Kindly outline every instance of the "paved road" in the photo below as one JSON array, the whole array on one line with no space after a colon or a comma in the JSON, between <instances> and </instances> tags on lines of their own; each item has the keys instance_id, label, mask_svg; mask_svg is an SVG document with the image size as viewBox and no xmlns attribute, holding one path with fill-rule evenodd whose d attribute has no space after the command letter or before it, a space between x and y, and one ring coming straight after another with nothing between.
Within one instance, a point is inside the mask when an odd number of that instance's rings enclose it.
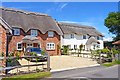
<instances>
[{"instance_id":1,"label":"paved road","mask_svg":"<svg viewBox=\"0 0 120 80\"><path fill-rule=\"evenodd\" d=\"M81 68L70 70L63 71L55 72L52 73L52 78L79 78L83 77L92 78L118 78L118 68L120 72L120 67L119 65L119 69L117 65L110 67L97 66L93 67ZM119 75L120 77L120 74Z\"/></svg>"}]
</instances>

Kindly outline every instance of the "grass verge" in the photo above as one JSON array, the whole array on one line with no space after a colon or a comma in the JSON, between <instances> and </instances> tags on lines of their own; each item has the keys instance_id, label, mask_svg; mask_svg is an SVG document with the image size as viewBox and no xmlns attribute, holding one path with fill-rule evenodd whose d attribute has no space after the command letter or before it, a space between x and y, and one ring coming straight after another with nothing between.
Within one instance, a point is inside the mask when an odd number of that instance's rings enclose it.
<instances>
[{"instance_id":1,"label":"grass verge","mask_svg":"<svg viewBox=\"0 0 120 80\"><path fill-rule=\"evenodd\" d=\"M120 60L115 61L102 64L104 66L109 67L115 65L120 64Z\"/></svg>"},{"instance_id":2,"label":"grass verge","mask_svg":"<svg viewBox=\"0 0 120 80\"><path fill-rule=\"evenodd\" d=\"M18 75L5 78L1 79L4 80L40 80L40 78L44 78L52 76L51 75L51 73L49 72L37 72L39 73L34 73L28 74Z\"/></svg>"}]
</instances>

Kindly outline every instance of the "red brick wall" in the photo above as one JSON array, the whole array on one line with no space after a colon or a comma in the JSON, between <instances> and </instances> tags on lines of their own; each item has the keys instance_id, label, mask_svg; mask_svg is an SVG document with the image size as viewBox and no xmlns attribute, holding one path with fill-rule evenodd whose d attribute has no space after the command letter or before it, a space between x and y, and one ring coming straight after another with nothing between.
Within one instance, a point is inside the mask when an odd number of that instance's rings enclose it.
<instances>
[{"instance_id":1,"label":"red brick wall","mask_svg":"<svg viewBox=\"0 0 120 80\"><path fill-rule=\"evenodd\" d=\"M12 36L12 37L9 44L9 52L13 52L13 51L17 50L17 43L22 41L22 37L23 38L25 34L23 30L20 30L20 34L22 35L16 36Z\"/></svg>"},{"instance_id":2,"label":"red brick wall","mask_svg":"<svg viewBox=\"0 0 120 80\"><path fill-rule=\"evenodd\" d=\"M4 53L4 57L6 57L6 32L5 28L1 25L0 26L0 55L3 51ZM5 60L6 62L5 58L3 61L0 61L0 66L5 66Z\"/></svg>"},{"instance_id":3,"label":"red brick wall","mask_svg":"<svg viewBox=\"0 0 120 80\"><path fill-rule=\"evenodd\" d=\"M1 24L0 27L0 54L2 52L6 53L6 32L3 26Z\"/></svg>"},{"instance_id":4,"label":"red brick wall","mask_svg":"<svg viewBox=\"0 0 120 80\"><path fill-rule=\"evenodd\" d=\"M47 53L49 53L51 55L60 55L60 52L58 48L57 50L57 45L60 45L60 36L55 32L53 33L55 33L54 37L50 38L48 38L48 34L46 31L46 34L42 34L39 30L38 32L38 36L37 36L40 42L40 44L41 48L47 51ZM23 30L21 30L21 35L19 36L12 36L11 40L9 44L9 52L11 52L15 50L16 50L17 46L17 43L22 41L22 37L23 38L25 34ZM54 42L55 44L55 50L48 50L50 51L46 50L46 44L49 42ZM30 33L30 29L27 34L28 36Z\"/></svg>"}]
</instances>

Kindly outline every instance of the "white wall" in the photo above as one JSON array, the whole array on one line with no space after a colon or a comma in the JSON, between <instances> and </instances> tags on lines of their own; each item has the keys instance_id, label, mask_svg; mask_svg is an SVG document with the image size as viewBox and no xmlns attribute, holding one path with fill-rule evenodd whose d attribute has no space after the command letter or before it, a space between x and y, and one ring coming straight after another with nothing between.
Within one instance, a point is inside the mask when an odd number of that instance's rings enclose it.
<instances>
[{"instance_id":1,"label":"white wall","mask_svg":"<svg viewBox=\"0 0 120 80\"><path fill-rule=\"evenodd\" d=\"M86 46L86 43L88 39L83 39L83 36L82 35L78 35L74 34L74 38L72 39L70 35L71 34L64 34L64 39L61 35L61 46L64 45L71 45L71 48L74 49L74 45L77 45L77 49L78 48L80 47L78 46L82 44L85 45L85 50L87 50L88 46L90 48L94 47L90 45ZM100 48L98 49L103 49L103 40L98 40L100 43ZM88 35L87 38L89 37Z\"/></svg>"}]
</instances>

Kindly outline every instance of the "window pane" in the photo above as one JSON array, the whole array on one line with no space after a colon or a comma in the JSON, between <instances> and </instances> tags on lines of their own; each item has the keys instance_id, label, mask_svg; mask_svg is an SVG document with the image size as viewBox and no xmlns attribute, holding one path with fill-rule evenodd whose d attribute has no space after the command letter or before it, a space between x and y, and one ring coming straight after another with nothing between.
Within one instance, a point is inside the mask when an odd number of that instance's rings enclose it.
<instances>
[{"instance_id":1,"label":"window pane","mask_svg":"<svg viewBox=\"0 0 120 80\"><path fill-rule=\"evenodd\" d=\"M19 43L17 45L17 50L22 50L22 45L23 44Z\"/></svg>"},{"instance_id":2,"label":"window pane","mask_svg":"<svg viewBox=\"0 0 120 80\"><path fill-rule=\"evenodd\" d=\"M74 38L74 34L71 34L71 38Z\"/></svg>"},{"instance_id":3,"label":"window pane","mask_svg":"<svg viewBox=\"0 0 120 80\"><path fill-rule=\"evenodd\" d=\"M31 30L31 36L37 36L38 34L37 30Z\"/></svg>"},{"instance_id":4,"label":"window pane","mask_svg":"<svg viewBox=\"0 0 120 80\"><path fill-rule=\"evenodd\" d=\"M48 33L48 37L53 37L54 36L54 32L53 31L49 31Z\"/></svg>"},{"instance_id":5,"label":"window pane","mask_svg":"<svg viewBox=\"0 0 120 80\"><path fill-rule=\"evenodd\" d=\"M55 48L55 44L53 43L47 43L46 49L49 50L54 50Z\"/></svg>"},{"instance_id":6,"label":"window pane","mask_svg":"<svg viewBox=\"0 0 120 80\"><path fill-rule=\"evenodd\" d=\"M14 35L20 35L20 29L14 29Z\"/></svg>"},{"instance_id":7,"label":"window pane","mask_svg":"<svg viewBox=\"0 0 120 80\"><path fill-rule=\"evenodd\" d=\"M83 35L83 39L86 39L86 35Z\"/></svg>"}]
</instances>

